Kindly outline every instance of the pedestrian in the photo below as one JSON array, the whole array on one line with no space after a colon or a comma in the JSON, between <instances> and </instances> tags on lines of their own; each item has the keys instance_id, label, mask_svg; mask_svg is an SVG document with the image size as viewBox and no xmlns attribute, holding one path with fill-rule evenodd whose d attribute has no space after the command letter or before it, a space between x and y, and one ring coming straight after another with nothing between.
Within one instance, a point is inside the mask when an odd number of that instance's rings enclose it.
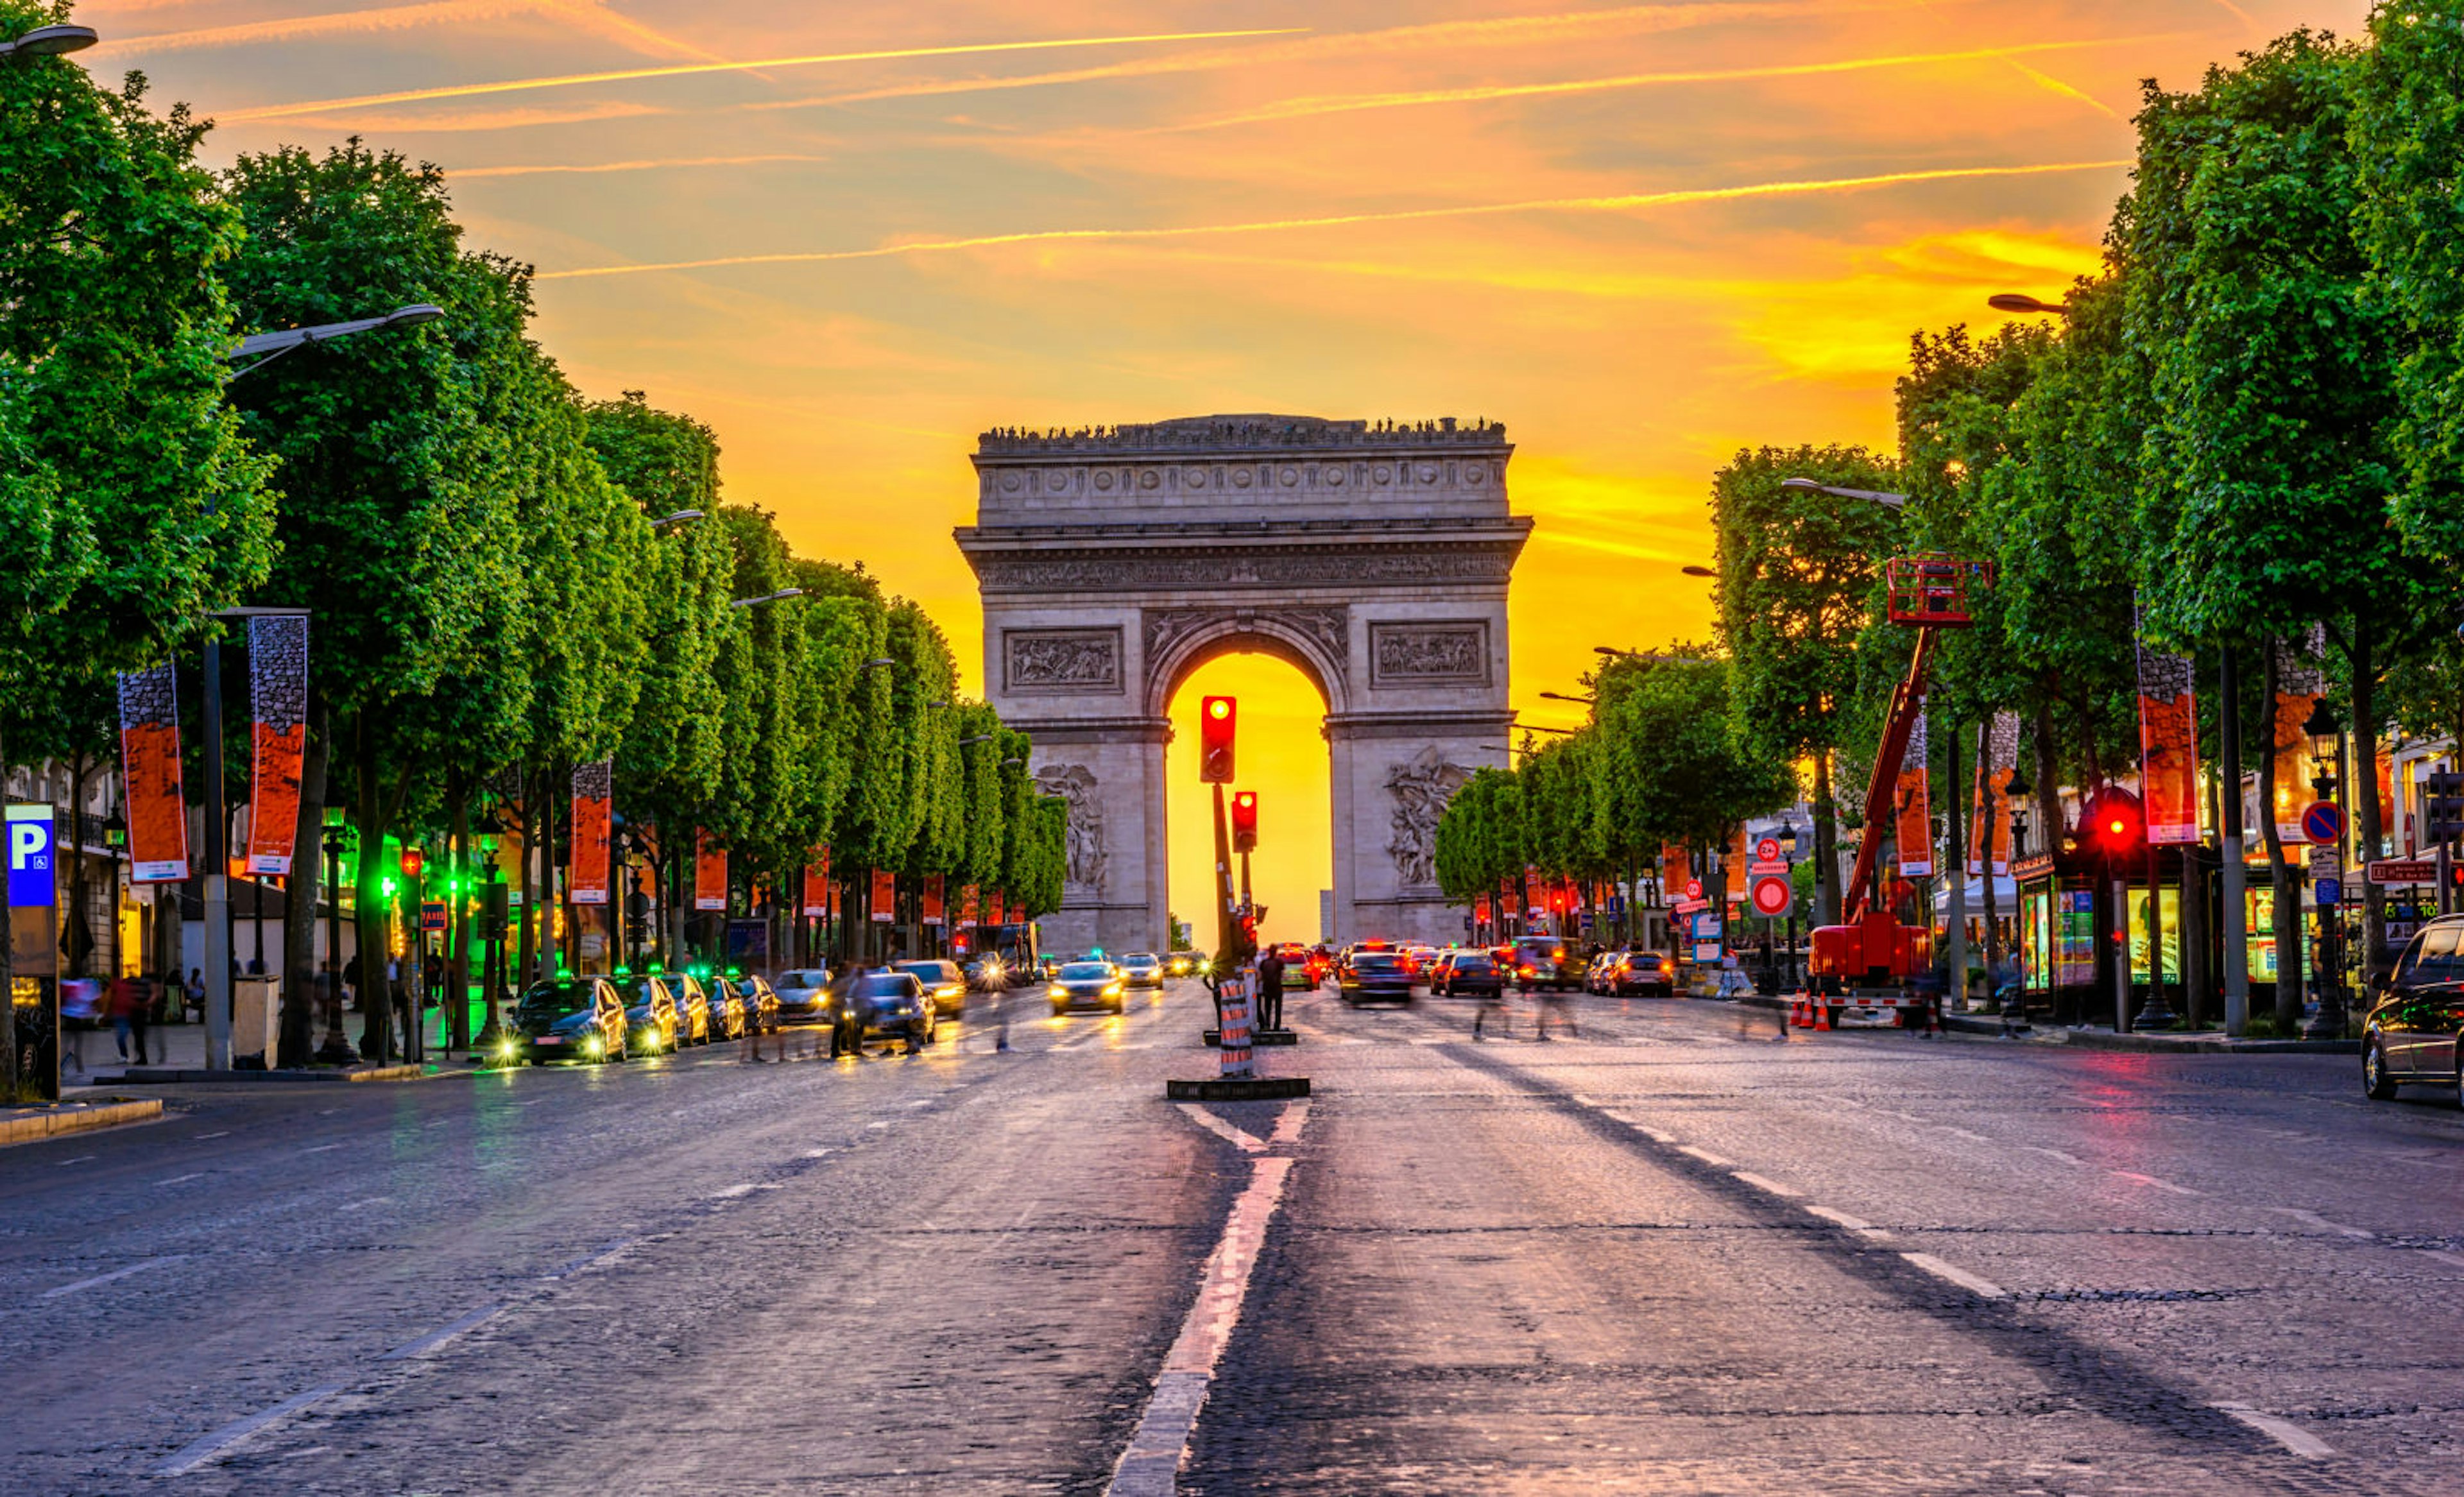
<instances>
[{"instance_id":1,"label":"pedestrian","mask_svg":"<svg viewBox=\"0 0 2464 1497\"><path fill-rule=\"evenodd\" d=\"M1503 1037L1511 1038L1510 1011L1507 1005L1505 998L1505 985L1502 976L1494 986L1484 990L1475 1012L1473 1037L1476 1042L1484 1040L1485 1022L1493 1015L1498 1019Z\"/></svg>"},{"instance_id":2,"label":"pedestrian","mask_svg":"<svg viewBox=\"0 0 2464 1497\"><path fill-rule=\"evenodd\" d=\"M362 974L363 970L360 957L355 953L346 962L342 970L343 986L343 1001L346 1007L355 1000L363 1000Z\"/></svg>"},{"instance_id":3,"label":"pedestrian","mask_svg":"<svg viewBox=\"0 0 2464 1497\"><path fill-rule=\"evenodd\" d=\"M1553 984L1541 991L1539 1011L1535 1019L1536 1040L1545 1042L1551 1039L1550 1029L1552 1020L1571 1036L1578 1037L1569 998L1562 984Z\"/></svg>"},{"instance_id":4,"label":"pedestrian","mask_svg":"<svg viewBox=\"0 0 2464 1497\"><path fill-rule=\"evenodd\" d=\"M861 963L851 963L832 980L830 1058L836 1060L847 1054L860 1060L864 1057L863 1044L864 1026L860 1010L863 968Z\"/></svg>"},{"instance_id":5,"label":"pedestrian","mask_svg":"<svg viewBox=\"0 0 2464 1497\"><path fill-rule=\"evenodd\" d=\"M124 977L115 980L110 999L110 1010L119 1053L123 1064L130 1063L132 1043L135 1050L134 1065L148 1065L144 1005L151 1000L143 978Z\"/></svg>"},{"instance_id":6,"label":"pedestrian","mask_svg":"<svg viewBox=\"0 0 2464 1497\"><path fill-rule=\"evenodd\" d=\"M1257 965L1260 981L1257 1028L1261 1031L1279 1030L1283 1027L1282 1021L1283 981L1285 971L1284 961L1273 948L1269 948L1260 958Z\"/></svg>"},{"instance_id":7,"label":"pedestrian","mask_svg":"<svg viewBox=\"0 0 2464 1497\"><path fill-rule=\"evenodd\" d=\"M60 984L60 1006L63 1028L69 1032L70 1042L65 1058L69 1066L80 1076L89 1074L83 1057L86 1031L104 1009L102 983L88 978L63 980Z\"/></svg>"},{"instance_id":8,"label":"pedestrian","mask_svg":"<svg viewBox=\"0 0 2464 1497\"><path fill-rule=\"evenodd\" d=\"M180 987L184 1012L184 1022L202 1022L207 994L201 967L192 967L184 986L177 984L175 968L173 985ZM194 1021L186 1018L190 1011L195 1015Z\"/></svg>"}]
</instances>

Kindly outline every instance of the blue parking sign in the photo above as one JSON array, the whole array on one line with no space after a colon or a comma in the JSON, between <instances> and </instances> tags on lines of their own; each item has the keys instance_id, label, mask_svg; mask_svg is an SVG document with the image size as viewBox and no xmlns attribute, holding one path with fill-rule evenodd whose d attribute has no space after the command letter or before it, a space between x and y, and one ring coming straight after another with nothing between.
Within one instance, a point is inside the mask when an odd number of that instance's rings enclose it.
<instances>
[{"instance_id":1,"label":"blue parking sign","mask_svg":"<svg viewBox=\"0 0 2464 1497\"><path fill-rule=\"evenodd\" d=\"M48 804L11 804L5 807L9 871L9 901L11 908L48 908L55 905L55 882L54 874L54 808Z\"/></svg>"}]
</instances>

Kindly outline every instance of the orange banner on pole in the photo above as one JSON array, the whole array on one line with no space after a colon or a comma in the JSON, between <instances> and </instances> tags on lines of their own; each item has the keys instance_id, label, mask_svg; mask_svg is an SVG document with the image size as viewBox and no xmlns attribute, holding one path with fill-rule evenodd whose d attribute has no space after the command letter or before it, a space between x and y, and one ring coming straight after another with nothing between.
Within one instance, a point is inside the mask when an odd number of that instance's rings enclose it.
<instances>
[{"instance_id":1,"label":"orange banner on pole","mask_svg":"<svg viewBox=\"0 0 2464 1497\"><path fill-rule=\"evenodd\" d=\"M1748 867L1750 860L1750 846L1745 826L1741 824L1733 830L1726 856L1726 895L1730 900L1742 900L1748 895Z\"/></svg>"},{"instance_id":2,"label":"orange banner on pole","mask_svg":"<svg viewBox=\"0 0 2464 1497\"><path fill-rule=\"evenodd\" d=\"M1661 858L1661 878L1662 902L1670 906L1686 897L1686 888L1692 878L1690 857L1686 848L1679 845L1663 843Z\"/></svg>"},{"instance_id":3,"label":"orange banner on pole","mask_svg":"<svg viewBox=\"0 0 2464 1497\"><path fill-rule=\"evenodd\" d=\"M693 908L697 911L724 911L727 907L728 868L726 851L715 844L706 830L697 828Z\"/></svg>"},{"instance_id":4,"label":"orange banner on pole","mask_svg":"<svg viewBox=\"0 0 2464 1497\"><path fill-rule=\"evenodd\" d=\"M829 849L825 848L818 850L817 863L805 865L803 871L801 913L805 918L826 918L829 913Z\"/></svg>"},{"instance_id":5,"label":"orange banner on pole","mask_svg":"<svg viewBox=\"0 0 2464 1497\"><path fill-rule=\"evenodd\" d=\"M572 773L568 901L577 906L605 906L609 902L612 845L612 760L603 760L576 765Z\"/></svg>"},{"instance_id":6,"label":"orange banner on pole","mask_svg":"<svg viewBox=\"0 0 2464 1497\"><path fill-rule=\"evenodd\" d=\"M957 923L960 928L972 928L979 923L979 888L975 884L961 887Z\"/></svg>"},{"instance_id":7,"label":"orange banner on pole","mask_svg":"<svg viewBox=\"0 0 2464 1497\"><path fill-rule=\"evenodd\" d=\"M142 884L184 881L189 875L174 668L167 664L118 676L132 882Z\"/></svg>"},{"instance_id":8,"label":"orange banner on pole","mask_svg":"<svg viewBox=\"0 0 2464 1497\"><path fill-rule=\"evenodd\" d=\"M1931 877L1935 871L1929 797L1929 741L1928 715L1921 712L1916 717L1896 782L1894 795L1897 870L1902 878Z\"/></svg>"},{"instance_id":9,"label":"orange banner on pole","mask_svg":"<svg viewBox=\"0 0 2464 1497\"><path fill-rule=\"evenodd\" d=\"M893 923L895 918L895 874L889 870L876 870L871 872L869 919L875 923Z\"/></svg>"},{"instance_id":10,"label":"orange banner on pole","mask_svg":"<svg viewBox=\"0 0 2464 1497\"><path fill-rule=\"evenodd\" d=\"M249 653L253 718L250 825L246 854L246 871L284 876L291 872L297 837L305 737L308 620L303 616L260 616L250 620Z\"/></svg>"},{"instance_id":11,"label":"orange banner on pole","mask_svg":"<svg viewBox=\"0 0 2464 1497\"><path fill-rule=\"evenodd\" d=\"M2324 690L2324 673L2321 662L2324 648L2323 627L2316 626L2304 640L2276 640L2277 683L2274 743L2276 804L2270 809L2281 842L2306 844L2309 840L2301 825L2301 814L2313 799L2308 736L2303 727Z\"/></svg>"},{"instance_id":12,"label":"orange banner on pole","mask_svg":"<svg viewBox=\"0 0 2464 1497\"><path fill-rule=\"evenodd\" d=\"M1970 877L1985 873L1989 855L1991 875L2006 876L2010 871L2013 839L2013 827L2008 789L2016 766L2018 720L2016 713L1995 713L1981 737L1965 869Z\"/></svg>"},{"instance_id":13,"label":"orange banner on pole","mask_svg":"<svg viewBox=\"0 0 2464 1497\"><path fill-rule=\"evenodd\" d=\"M2138 712L2142 757L2142 800L2146 839L2150 845L2186 845L2199 842L2199 789L2195 703L2190 661L2183 656L2154 650L2142 644L2138 648Z\"/></svg>"},{"instance_id":14,"label":"orange banner on pole","mask_svg":"<svg viewBox=\"0 0 2464 1497\"><path fill-rule=\"evenodd\" d=\"M1001 891L995 891L987 896L987 914L985 923L997 927L1006 923L1006 893Z\"/></svg>"},{"instance_id":15,"label":"orange banner on pole","mask_svg":"<svg viewBox=\"0 0 2464 1497\"><path fill-rule=\"evenodd\" d=\"M945 924L945 875L932 874L925 877L922 897L921 924L938 926Z\"/></svg>"}]
</instances>

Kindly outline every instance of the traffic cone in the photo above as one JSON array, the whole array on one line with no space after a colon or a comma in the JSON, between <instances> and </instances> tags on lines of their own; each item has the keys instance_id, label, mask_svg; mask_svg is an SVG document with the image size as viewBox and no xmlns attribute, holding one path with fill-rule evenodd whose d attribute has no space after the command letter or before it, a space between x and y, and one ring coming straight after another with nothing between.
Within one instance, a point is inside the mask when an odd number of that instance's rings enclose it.
<instances>
[{"instance_id":1,"label":"traffic cone","mask_svg":"<svg viewBox=\"0 0 2464 1497\"><path fill-rule=\"evenodd\" d=\"M1830 1019L1830 1005L1826 1002L1816 1002L1814 1007L1815 1021L1814 1027L1816 1031L1825 1032L1831 1031L1833 1027Z\"/></svg>"}]
</instances>

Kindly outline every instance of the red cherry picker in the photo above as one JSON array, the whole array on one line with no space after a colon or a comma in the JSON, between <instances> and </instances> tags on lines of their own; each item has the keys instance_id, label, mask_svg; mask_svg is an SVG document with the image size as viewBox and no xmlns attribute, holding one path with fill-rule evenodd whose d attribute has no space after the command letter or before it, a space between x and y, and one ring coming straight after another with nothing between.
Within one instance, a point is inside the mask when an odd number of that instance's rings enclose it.
<instances>
[{"instance_id":1,"label":"red cherry picker","mask_svg":"<svg viewBox=\"0 0 2464 1497\"><path fill-rule=\"evenodd\" d=\"M1921 1007L1912 980L1930 967L1930 931L1900 922L1895 908L1914 892L1901 879L1884 888L1880 853L1899 772L1925 700L1938 630L1972 626L1968 595L1971 583L1991 585L1991 563L1959 561L1940 552L1890 560L1885 568L1888 618L1915 629L1916 641L1906 674L1894 690L1886 723L1875 757L1865 804L1867 821L1853 871L1844 888L1850 903L1845 923L1815 929L1809 964L1813 1004L1821 1008L1826 1027L1846 1018L1908 1025Z\"/></svg>"}]
</instances>

